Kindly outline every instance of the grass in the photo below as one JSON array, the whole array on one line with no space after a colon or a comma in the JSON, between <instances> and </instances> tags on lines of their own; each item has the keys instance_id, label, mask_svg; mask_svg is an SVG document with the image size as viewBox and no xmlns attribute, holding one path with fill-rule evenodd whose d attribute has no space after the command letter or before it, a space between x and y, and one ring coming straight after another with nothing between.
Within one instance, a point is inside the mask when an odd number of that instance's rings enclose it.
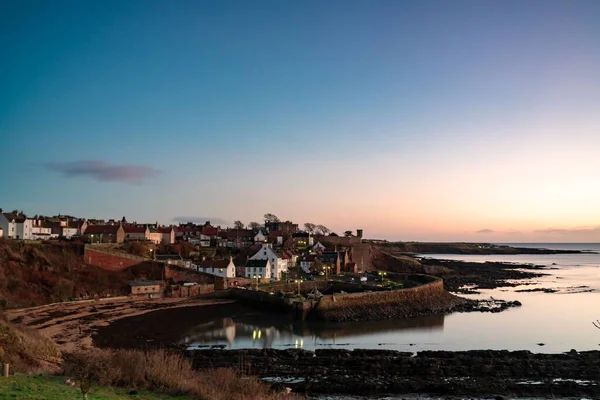
<instances>
[{"instance_id":1,"label":"grass","mask_svg":"<svg viewBox=\"0 0 600 400\"><path fill-rule=\"evenodd\" d=\"M218 368L200 371L194 370L189 359L179 352L172 352L164 349L155 351L92 349L86 352L73 353L65 356L64 374L75 379L84 389L97 386L101 387L105 386L133 388L172 395L187 395L194 399L213 400L252 400L299 399L294 395L289 395L281 391L275 391L255 377L246 376L233 369Z\"/></svg>"},{"instance_id":2,"label":"grass","mask_svg":"<svg viewBox=\"0 0 600 400\"><path fill-rule=\"evenodd\" d=\"M0 377L0 399L45 400L78 400L82 399L82 394L77 386L70 386L64 383L62 378L42 375L33 376L17 375L6 378ZM129 394L130 390L126 389L118 389L107 387L97 387L88 396L89 400L131 400L135 399L142 400L163 400L172 399L187 400L192 398L185 396L179 396L175 397L166 395L162 395L145 392L131 392L137 394Z\"/></svg>"}]
</instances>

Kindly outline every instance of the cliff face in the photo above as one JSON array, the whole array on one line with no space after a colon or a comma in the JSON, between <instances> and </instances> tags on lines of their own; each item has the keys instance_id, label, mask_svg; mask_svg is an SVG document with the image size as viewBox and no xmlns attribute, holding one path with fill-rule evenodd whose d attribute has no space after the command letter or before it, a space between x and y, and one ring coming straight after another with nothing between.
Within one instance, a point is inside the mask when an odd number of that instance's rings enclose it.
<instances>
[{"instance_id":1,"label":"cliff face","mask_svg":"<svg viewBox=\"0 0 600 400\"><path fill-rule=\"evenodd\" d=\"M132 267L120 272L113 272L105 271L95 267L85 265L83 258L83 248L81 244L67 242L63 243L28 243L0 238L0 308L16 308L34 306L53 302L73 300L88 296L103 295L119 295L127 293L127 286L130 281L145 277L146 273L143 268Z\"/></svg>"}]
</instances>

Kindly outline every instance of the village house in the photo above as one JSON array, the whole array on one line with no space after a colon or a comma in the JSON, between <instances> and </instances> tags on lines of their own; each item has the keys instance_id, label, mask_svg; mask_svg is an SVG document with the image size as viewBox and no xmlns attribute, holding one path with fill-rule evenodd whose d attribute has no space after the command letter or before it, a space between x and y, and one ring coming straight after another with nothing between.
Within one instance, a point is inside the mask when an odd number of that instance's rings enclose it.
<instances>
[{"instance_id":1,"label":"village house","mask_svg":"<svg viewBox=\"0 0 600 400\"><path fill-rule=\"evenodd\" d=\"M129 285L131 289L131 295L157 295L161 294L161 283L156 281L138 281L134 282L131 282Z\"/></svg>"},{"instance_id":2,"label":"village house","mask_svg":"<svg viewBox=\"0 0 600 400\"><path fill-rule=\"evenodd\" d=\"M197 264L195 268L198 272L201 272L225 278L236 278L236 267L233 261L232 256L228 259L206 259Z\"/></svg>"},{"instance_id":3,"label":"village house","mask_svg":"<svg viewBox=\"0 0 600 400\"><path fill-rule=\"evenodd\" d=\"M285 234L281 231L270 231L268 235L268 242L269 242L278 246L282 246L284 242L284 236Z\"/></svg>"},{"instance_id":4,"label":"village house","mask_svg":"<svg viewBox=\"0 0 600 400\"><path fill-rule=\"evenodd\" d=\"M298 255L293 252L289 250L286 250L282 252L282 258L287 261L287 265L288 269L296 266L298 258Z\"/></svg>"},{"instance_id":5,"label":"village house","mask_svg":"<svg viewBox=\"0 0 600 400\"><path fill-rule=\"evenodd\" d=\"M271 268L271 275L267 277L278 280L282 279L281 278L283 273L287 273L288 269L288 261L274 251L271 244L267 243L263 243L260 250L253 255L249 260L269 260Z\"/></svg>"},{"instance_id":6,"label":"village house","mask_svg":"<svg viewBox=\"0 0 600 400\"><path fill-rule=\"evenodd\" d=\"M123 243L125 240L125 231L122 225L88 225L83 235L85 239L91 243Z\"/></svg>"},{"instance_id":7,"label":"village house","mask_svg":"<svg viewBox=\"0 0 600 400\"><path fill-rule=\"evenodd\" d=\"M125 234L125 241L144 241L147 239L147 235L149 234L147 226L142 226L127 224L126 223L123 227Z\"/></svg>"},{"instance_id":8,"label":"village house","mask_svg":"<svg viewBox=\"0 0 600 400\"><path fill-rule=\"evenodd\" d=\"M284 221L286 222L278 221L272 221L268 222L265 222L265 228L268 232L279 231L290 234L294 233L298 231L298 224L295 224L290 221Z\"/></svg>"},{"instance_id":9,"label":"village house","mask_svg":"<svg viewBox=\"0 0 600 400\"><path fill-rule=\"evenodd\" d=\"M52 236L52 231L51 227L44 219L38 218L33 218L31 221L31 240L49 240ZM54 236L58 238L58 235Z\"/></svg>"},{"instance_id":10,"label":"village house","mask_svg":"<svg viewBox=\"0 0 600 400\"><path fill-rule=\"evenodd\" d=\"M238 254L237 256L233 258L233 260L236 270L236 277L245 277L245 267L248 257L242 254Z\"/></svg>"},{"instance_id":11,"label":"village house","mask_svg":"<svg viewBox=\"0 0 600 400\"><path fill-rule=\"evenodd\" d=\"M317 256L314 254L310 254L303 257L302 258L300 262L300 268L306 273L311 273L317 260Z\"/></svg>"},{"instance_id":12,"label":"village house","mask_svg":"<svg viewBox=\"0 0 600 400\"><path fill-rule=\"evenodd\" d=\"M322 244L319 242L317 242L311 249L312 251L316 253L320 253L326 250L326 247Z\"/></svg>"},{"instance_id":13,"label":"village house","mask_svg":"<svg viewBox=\"0 0 600 400\"><path fill-rule=\"evenodd\" d=\"M149 241L155 244L160 244L163 239L163 234L153 227L149 227L148 225L144 225L122 224L125 234L125 241Z\"/></svg>"},{"instance_id":14,"label":"village house","mask_svg":"<svg viewBox=\"0 0 600 400\"><path fill-rule=\"evenodd\" d=\"M238 229L229 229L220 231L217 236L217 247L238 248L250 247L253 243L254 235L252 230Z\"/></svg>"},{"instance_id":15,"label":"village house","mask_svg":"<svg viewBox=\"0 0 600 400\"><path fill-rule=\"evenodd\" d=\"M263 230L258 230L254 237L254 242L257 243L262 243L266 241L267 237L262 231Z\"/></svg>"},{"instance_id":16,"label":"village house","mask_svg":"<svg viewBox=\"0 0 600 400\"><path fill-rule=\"evenodd\" d=\"M259 279L270 278L272 274L271 265L268 259L248 259L245 266L245 272L244 277L251 279Z\"/></svg>"},{"instance_id":17,"label":"village house","mask_svg":"<svg viewBox=\"0 0 600 400\"><path fill-rule=\"evenodd\" d=\"M32 220L26 217L23 213L16 212L4 213L0 208L0 227L2 228L4 237L15 239L23 239L28 240L32 239Z\"/></svg>"},{"instance_id":18,"label":"village house","mask_svg":"<svg viewBox=\"0 0 600 400\"><path fill-rule=\"evenodd\" d=\"M348 252L345 250L343 251L323 252L320 258L322 259L323 266L330 267L330 273L339 274L341 270L345 269L345 265L350 261L349 258Z\"/></svg>"},{"instance_id":19,"label":"village house","mask_svg":"<svg viewBox=\"0 0 600 400\"><path fill-rule=\"evenodd\" d=\"M354 273L358 273L358 267L356 263L354 262L349 262L347 263L346 264L344 270L346 272Z\"/></svg>"},{"instance_id":20,"label":"village house","mask_svg":"<svg viewBox=\"0 0 600 400\"><path fill-rule=\"evenodd\" d=\"M201 233L199 239L199 245L202 247L210 247L211 245L211 237Z\"/></svg>"},{"instance_id":21,"label":"village house","mask_svg":"<svg viewBox=\"0 0 600 400\"><path fill-rule=\"evenodd\" d=\"M60 226L60 233L59 235L67 239L71 239L74 235L82 235L85 231L88 224L84 218L83 220L70 220L64 221L62 220L59 222Z\"/></svg>"},{"instance_id":22,"label":"village house","mask_svg":"<svg viewBox=\"0 0 600 400\"><path fill-rule=\"evenodd\" d=\"M161 243L164 244L174 244L175 242L175 230L173 226L167 226L163 227L157 227L156 229L161 235Z\"/></svg>"},{"instance_id":23,"label":"village house","mask_svg":"<svg viewBox=\"0 0 600 400\"><path fill-rule=\"evenodd\" d=\"M314 245L314 240L310 233L306 232L297 232L291 235L294 243L294 245L298 250L302 251Z\"/></svg>"}]
</instances>

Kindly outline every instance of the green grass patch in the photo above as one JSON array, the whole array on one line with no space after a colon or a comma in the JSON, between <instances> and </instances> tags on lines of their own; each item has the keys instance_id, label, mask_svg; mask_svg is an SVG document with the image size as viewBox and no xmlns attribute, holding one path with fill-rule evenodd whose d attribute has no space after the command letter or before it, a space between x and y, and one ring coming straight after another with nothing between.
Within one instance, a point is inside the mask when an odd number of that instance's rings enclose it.
<instances>
[{"instance_id":1,"label":"green grass patch","mask_svg":"<svg viewBox=\"0 0 600 400\"><path fill-rule=\"evenodd\" d=\"M18 375L5 378L0 377L0 399L41 400L82 400L82 394L78 386L70 386L64 383L62 377L54 377L43 375L30 376L22 375ZM184 396L178 396L176 397L145 392L135 392L125 389L105 387L95 387L88 396L88 400L164 400L171 399L188 400L192 397Z\"/></svg>"}]
</instances>

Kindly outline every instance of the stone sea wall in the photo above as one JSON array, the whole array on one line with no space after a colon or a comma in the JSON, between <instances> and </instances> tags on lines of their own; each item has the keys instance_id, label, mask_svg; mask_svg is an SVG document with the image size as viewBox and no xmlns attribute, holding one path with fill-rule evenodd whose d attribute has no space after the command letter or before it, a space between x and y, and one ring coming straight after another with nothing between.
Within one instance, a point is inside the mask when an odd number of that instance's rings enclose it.
<instances>
[{"instance_id":1,"label":"stone sea wall","mask_svg":"<svg viewBox=\"0 0 600 400\"><path fill-rule=\"evenodd\" d=\"M442 279L437 279L432 282L423 284L412 288L374 292L336 294L323 296L310 314L316 318L331 321L348 321L371 320L394 318L403 318L421 315L448 312L457 307L466 303L466 301L445 291Z\"/></svg>"},{"instance_id":2,"label":"stone sea wall","mask_svg":"<svg viewBox=\"0 0 600 400\"><path fill-rule=\"evenodd\" d=\"M230 293L233 298L249 301L260 306L290 312L297 318L308 318L332 321L345 321L374 320L394 318L404 318L413 316L444 313L449 312L467 303L465 299L460 298L445 291L443 281L439 278L423 275L406 275L404 280L420 285L404 289L386 290L377 286L339 282L305 282L301 284L301 291L305 293L315 288L321 291L345 291L346 293L327 294L318 299L304 301L292 298L285 298L263 291L236 289L231 289ZM280 288L285 291L294 291L294 284L290 284Z\"/></svg>"}]
</instances>

